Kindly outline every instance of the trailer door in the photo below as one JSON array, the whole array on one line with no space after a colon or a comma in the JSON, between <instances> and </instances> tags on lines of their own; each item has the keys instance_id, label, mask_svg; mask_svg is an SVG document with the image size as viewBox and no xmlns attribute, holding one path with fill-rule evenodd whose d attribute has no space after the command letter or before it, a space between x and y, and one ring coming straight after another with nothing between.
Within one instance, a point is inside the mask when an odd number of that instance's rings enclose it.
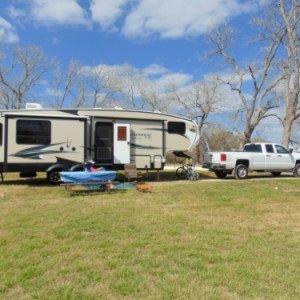
<instances>
[{"instance_id":1,"label":"trailer door","mask_svg":"<svg viewBox=\"0 0 300 300\"><path fill-rule=\"evenodd\" d=\"M97 121L95 124L95 142L94 146L95 150L95 155L94 159L96 163L110 165L113 163L113 152L114 146L113 142L114 138L113 139L114 132L113 123L109 122L102 122Z\"/></svg>"},{"instance_id":2,"label":"trailer door","mask_svg":"<svg viewBox=\"0 0 300 300\"><path fill-rule=\"evenodd\" d=\"M125 164L130 163L130 124L114 124L114 164Z\"/></svg>"}]
</instances>

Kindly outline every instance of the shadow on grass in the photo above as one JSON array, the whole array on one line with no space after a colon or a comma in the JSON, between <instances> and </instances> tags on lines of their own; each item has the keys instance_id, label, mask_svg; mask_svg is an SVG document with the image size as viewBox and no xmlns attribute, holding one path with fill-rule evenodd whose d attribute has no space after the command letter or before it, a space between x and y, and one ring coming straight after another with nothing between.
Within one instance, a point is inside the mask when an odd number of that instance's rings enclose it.
<instances>
[{"instance_id":1,"label":"shadow on grass","mask_svg":"<svg viewBox=\"0 0 300 300\"><path fill-rule=\"evenodd\" d=\"M4 182L0 184L11 185L26 185L34 187L43 186L47 186L49 187L58 185L49 183L46 178L39 177L33 178L18 178L16 173L12 173L14 174L10 174L4 178ZM153 171L149 171L148 173L144 173L142 178L139 180L147 182L170 182L187 181L187 179L179 179L174 171L163 171L159 172ZM295 178L291 173L285 173L279 176L273 176L268 173L250 173L247 180L258 179L270 179L291 178ZM225 178L221 179L217 178L212 172L199 172L199 181L204 180L208 180L229 181L236 180L233 175L229 175ZM118 173L116 180L121 182L128 182L123 173ZM83 190L79 192L87 192L87 190Z\"/></svg>"}]
</instances>

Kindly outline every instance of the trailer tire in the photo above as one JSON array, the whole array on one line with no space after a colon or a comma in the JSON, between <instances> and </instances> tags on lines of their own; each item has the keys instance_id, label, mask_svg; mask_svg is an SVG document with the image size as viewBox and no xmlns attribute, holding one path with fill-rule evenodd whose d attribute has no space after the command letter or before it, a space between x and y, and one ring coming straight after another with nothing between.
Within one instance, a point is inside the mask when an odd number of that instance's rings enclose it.
<instances>
[{"instance_id":1,"label":"trailer tire","mask_svg":"<svg viewBox=\"0 0 300 300\"><path fill-rule=\"evenodd\" d=\"M294 169L294 172L293 173L295 177L300 177L300 163L296 164L296 165Z\"/></svg>"},{"instance_id":2,"label":"trailer tire","mask_svg":"<svg viewBox=\"0 0 300 300\"><path fill-rule=\"evenodd\" d=\"M47 181L51 184L57 184L61 183L60 171L61 173L62 169L61 169L56 169L52 170L48 172L47 173Z\"/></svg>"},{"instance_id":3,"label":"trailer tire","mask_svg":"<svg viewBox=\"0 0 300 300\"><path fill-rule=\"evenodd\" d=\"M247 166L243 164L240 164L236 166L234 174L235 178L239 180L243 180L247 178L248 176L248 168Z\"/></svg>"},{"instance_id":4,"label":"trailer tire","mask_svg":"<svg viewBox=\"0 0 300 300\"><path fill-rule=\"evenodd\" d=\"M216 177L220 178L221 179L225 178L226 177L228 173L222 170L216 170L215 173Z\"/></svg>"},{"instance_id":5,"label":"trailer tire","mask_svg":"<svg viewBox=\"0 0 300 300\"><path fill-rule=\"evenodd\" d=\"M281 175L281 172L271 172L272 176L277 177Z\"/></svg>"}]
</instances>

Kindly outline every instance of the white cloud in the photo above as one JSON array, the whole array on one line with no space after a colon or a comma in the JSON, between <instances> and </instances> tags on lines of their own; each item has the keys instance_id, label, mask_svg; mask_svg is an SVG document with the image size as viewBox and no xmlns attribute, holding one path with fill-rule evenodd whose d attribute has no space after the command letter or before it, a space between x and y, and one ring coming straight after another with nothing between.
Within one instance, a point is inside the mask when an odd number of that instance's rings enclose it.
<instances>
[{"instance_id":1,"label":"white cloud","mask_svg":"<svg viewBox=\"0 0 300 300\"><path fill-rule=\"evenodd\" d=\"M212 0L208 1L190 0L183 1L181 0L173 0L170 4L170 0L140 0L135 8L127 16L122 31L124 35L132 38L139 37L148 37L157 34L162 38L177 38L189 36L196 36L208 32L225 21L229 18L235 16L253 9L249 2L243 3L239 0ZM254 2L251 2L254 7Z\"/></svg>"},{"instance_id":2,"label":"white cloud","mask_svg":"<svg viewBox=\"0 0 300 300\"><path fill-rule=\"evenodd\" d=\"M87 18L86 12L77 2L77 0L63 0L65 1L57 0L31 0L30 7L30 12L34 20L39 23L49 26L58 25L83 25L88 26L89 22Z\"/></svg>"},{"instance_id":3,"label":"white cloud","mask_svg":"<svg viewBox=\"0 0 300 300\"><path fill-rule=\"evenodd\" d=\"M18 42L19 38L17 34L16 29L7 21L4 18L0 17L0 42L7 43L14 43Z\"/></svg>"},{"instance_id":4,"label":"white cloud","mask_svg":"<svg viewBox=\"0 0 300 300\"><path fill-rule=\"evenodd\" d=\"M51 88L46 88L45 93L45 94L49 96L60 97L64 94L63 93L61 90Z\"/></svg>"},{"instance_id":5,"label":"white cloud","mask_svg":"<svg viewBox=\"0 0 300 300\"><path fill-rule=\"evenodd\" d=\"M190 84L193 78L193 76L189 74L183 73L171 73L164 75L157 79L156 82L157 84L163 88L165 87L172 86L172 85L179 88L187 85Z\"/></svg>"},{"instance_id":6,"label":"white cloud","mask_svg":"<svg viewBox=\"0 0 300 300\"><path fill-rule=\"evenodd\" d=\"M25 10L24 12L22 9L14 7L15 6L10 6L7 11L8 11L8 14L12 20L13 19L22 18L26 16Z\"/></svg>"},{"instance_id":7,"label":"white cloud","mask_svg":"<svg viewBox=\"0 0 300 300\"><path fill-rule=\"evenodd\" d=\"M142 85L145 89L147 84L152 87L156 87L157 91L162 94L172 86L179 88L191 85L193 80L193 76L187 73L173 72L168 69L157 64L152 64L142 69L139 69L127 64L121 65L109 65L101 64L96 66L90 66L86 65L81 68L80 73L86 75L97 75L104 76L109 79L117 85L120 83L130 81L135 85ZM139 74L143 75L142 78Z\"/></svg>"},{"instance_id":8,"label":"white cloud","mask_svg":"<svg viewBox=\"0 0 300 300\"><path fill-rule=\"evenodd\" d=\"M100 24L103 28L108 28L108 27L113 25L122 14L123 12L122 8L129 0L93 0L90 6L90 10L92 14L92 20Z\"/></svg>"},{"instance_id":9,"label":"white cloud","mask_svg":"<svg viewBox=\"0 0 300 300\"><path fill-rule=\"evenodd\" d=\"M166 68L157 64L152 64L142 69L142 74L147 77L149 77L161 75L169 72L170 71Z\"/></svg>"}]
</instances>

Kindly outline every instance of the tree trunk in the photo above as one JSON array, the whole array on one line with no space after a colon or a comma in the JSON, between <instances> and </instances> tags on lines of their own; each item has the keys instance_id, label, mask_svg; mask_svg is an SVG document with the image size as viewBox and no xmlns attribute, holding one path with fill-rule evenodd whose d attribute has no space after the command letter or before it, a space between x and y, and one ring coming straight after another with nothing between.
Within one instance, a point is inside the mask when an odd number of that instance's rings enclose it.
<instances>
[{"instance_id":1,"label":"tree trunk","mask_svg":"<svg viewBox=\"0 0 300 300\"><path fill-rule=\"evenodd\" d=\"M284 122L283 135L282 140L282 144L286 147L290 146L289 145L291 134L293 122L294 119L289 116L288 118L285 118Z\"/></svg>"},{"instance_id":2,"label":"tree trunk","mask_svg":"<svg viewBox=\"0 0 300 300\"><path fill-rule=\"evenodd\" d=\"M290 100L288 104L286 109L285 116L283 123L283 127L282 144L286 147L288 147L290 142L292 130L292 126L295 119L296 114L297 110L297 102L293 100Z\"/></svg>"}]
</instances>

